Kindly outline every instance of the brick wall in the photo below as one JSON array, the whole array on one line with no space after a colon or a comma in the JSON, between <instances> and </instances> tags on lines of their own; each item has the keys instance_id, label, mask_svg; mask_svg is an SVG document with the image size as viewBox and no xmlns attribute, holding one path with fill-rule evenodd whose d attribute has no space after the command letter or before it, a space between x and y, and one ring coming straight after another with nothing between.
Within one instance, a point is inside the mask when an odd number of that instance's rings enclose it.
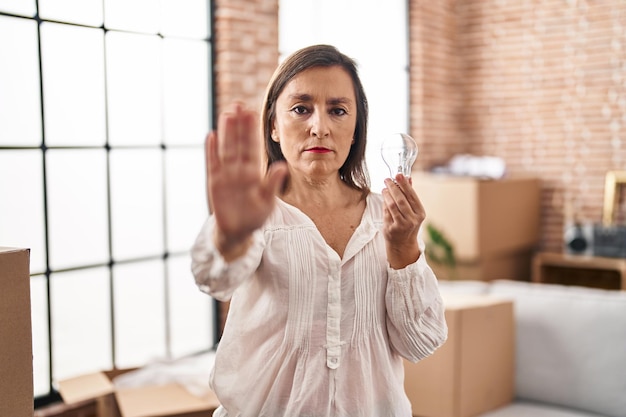
<instances>
[{"instance_id":1,"label":"brick wall","mask_svg":"<svg viewBox=\"0 0 626 417\"><path fill-rule=\"evenodd\" d=\"M511 174L535 174L543 180L542 211L542 250L561 251L564 220L576 217L582 221L601 222L604 179L607 170L626 169L626 3L620 0L594 1L528 0L524 1L490 0L444 0L437 2L410 1L412 134L422 142L421 167L445 162L456 153L488 154L504 158Z\"/></svg>"},{"instance_id":2,"label":"brick wall","mask_svg":"<svg viewBox=\"0 0 626 417\"><path fill-rule=\"evenodd\" d=\"M235 100L241 101L255 110L260 108L265 88L278 63L278 0L216 0L214 5L215 11L215 40L216 104L218 111L222 110Z\"/></svg>"},{"instance_id":3,"label":"brick wall","mask_svg":"<svg viewBox=\"0 0 626 417\"><path fill-rule=\"evenodd\" d=\"M410 65L410 117L411 135L420 143L420 155L414 168L426 169L435 164L445 163L454 153L469 152L468 144L459 130L462 92L460 88L460 59L457 49L457 18L454 7L456 0L445 0L430 2L411 0L409 9Z\"/></svg>"}]
</instances>

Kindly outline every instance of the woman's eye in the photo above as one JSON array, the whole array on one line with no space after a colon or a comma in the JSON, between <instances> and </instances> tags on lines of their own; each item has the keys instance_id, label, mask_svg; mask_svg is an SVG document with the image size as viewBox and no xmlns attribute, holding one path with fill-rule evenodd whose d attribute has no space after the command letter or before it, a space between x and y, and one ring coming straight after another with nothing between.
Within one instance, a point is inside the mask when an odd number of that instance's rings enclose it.
<instances>
[{"instance_id":1,"label":"woman's eye","mask_svg":"<svg viewBox=\"0 0 626 417\"><path fill-rule=\"evenodd\" d=\"M303 106L296 106L291 110L297 114L306 114L307 112L307 108Z\"/></svg>"},{"instance_id":2,"label":"woman's eye","mask_svg":"<svg viewBox=\"0 0 626 417\"><path fill-rule=\"evenodd\" d=\"M335 108L331 110L331 112L333 115L340 116L347 114L346 110L342 108Z\"/></svg>"}]
</instances>

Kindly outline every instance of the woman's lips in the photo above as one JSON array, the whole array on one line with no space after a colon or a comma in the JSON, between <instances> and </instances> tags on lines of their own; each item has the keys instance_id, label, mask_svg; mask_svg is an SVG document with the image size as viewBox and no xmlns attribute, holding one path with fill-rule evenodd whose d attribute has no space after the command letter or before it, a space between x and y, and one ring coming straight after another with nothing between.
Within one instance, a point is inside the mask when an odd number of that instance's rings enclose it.
<instances>
[{"instance_id":1,"label":"woman's lips","mask_svg":"<svg viewBox=\"0 0 626 417\"><path fill-rule=\"evenodd\" d=\"M315 148L311 148L307 149L308 152L317 153L326 153L331 152L331 150L327 148L317 147L313 147Z\"/></svg>"}]
</instances>

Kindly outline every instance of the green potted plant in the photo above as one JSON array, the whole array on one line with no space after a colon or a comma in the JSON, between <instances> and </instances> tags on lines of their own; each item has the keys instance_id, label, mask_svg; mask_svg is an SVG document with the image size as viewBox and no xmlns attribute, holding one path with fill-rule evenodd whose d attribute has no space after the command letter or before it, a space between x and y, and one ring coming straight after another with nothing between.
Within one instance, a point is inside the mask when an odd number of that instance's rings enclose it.
<instances>
[{"instance_id":1,"label":"green potted plant","mask_svg":"<svg viewBox=\"0 0 626 417\"><path fill-rule=\"evenodd\" d=\"M427 237L426 254L428 261L430 265L439 267L445 270L445 276L449 279L456 279L456 260L453 246L443 232L431 223L427 223L426 226Z\"/></svg>"}]
</instances>

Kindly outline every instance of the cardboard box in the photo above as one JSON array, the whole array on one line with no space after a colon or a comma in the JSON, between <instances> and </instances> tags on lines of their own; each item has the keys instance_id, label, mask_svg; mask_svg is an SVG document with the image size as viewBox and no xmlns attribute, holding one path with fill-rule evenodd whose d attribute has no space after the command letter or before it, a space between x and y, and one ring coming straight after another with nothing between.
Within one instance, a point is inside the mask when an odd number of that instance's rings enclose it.
<instances>
[{"instance_id":1,"label":"cardboard box","mask_svg":"<svg viewBox=\"0 0 626 417\"><path fill-rule=\"evenodd\" d=\"M217 398L214 393L210 392L204 397L198 397L193 395L182 386L174 383L133 388L116 389L112 381L117 376L133 370L132 369L98 372L60 381L57 386L65 404L76 404L93 398L97 401L98 417L209 417L219 405Z\"/></svg>"},{"instance_id":2,"label":"cardboard box","mask_svg":"<svg viewBox=\"0 0 626 417\"><path fill-rule=\"evenodd\" d=\"M423 173L414 173L413 178L413 186L426 210L426 222L431 224L441 231L454 247L456 259L459 264L484 269L487 274L477 278L483 280L500 279L499 273L491 276L490 269L492 264L501 264L493 267L496 272L501 271L503 264L510 264L517 261L516 255L526 253L539 243L540 235L540 223L541 193L540 180L536 178L509 178L494 180Z\"/></svg>"},{"instance_id":3,"label":"cardboard box","mask_svg":"<svg viewBox=\"0 0 626 417\"><path fill-rule=\"evenodd\" d=\"M515 347L513 302L491 296L476 295L472 296L448 295L444 297L445 315L449 330L447 342L431 356L415 364L405 361L405 389L412 405L413 415L423 417L472 417L508 404L514 399Z\"/></svg>"},{"instance_id":4,"label":"cardboard box","mask_svg":"<svg viewBox=\"0 0 626 417\"><path fill-rule=\"evenodd\" d=\"M0 247L0 416L25 417L32 417L34 412L33 369L30 288L30 249Z\"/></svg>"}]
</instances>

